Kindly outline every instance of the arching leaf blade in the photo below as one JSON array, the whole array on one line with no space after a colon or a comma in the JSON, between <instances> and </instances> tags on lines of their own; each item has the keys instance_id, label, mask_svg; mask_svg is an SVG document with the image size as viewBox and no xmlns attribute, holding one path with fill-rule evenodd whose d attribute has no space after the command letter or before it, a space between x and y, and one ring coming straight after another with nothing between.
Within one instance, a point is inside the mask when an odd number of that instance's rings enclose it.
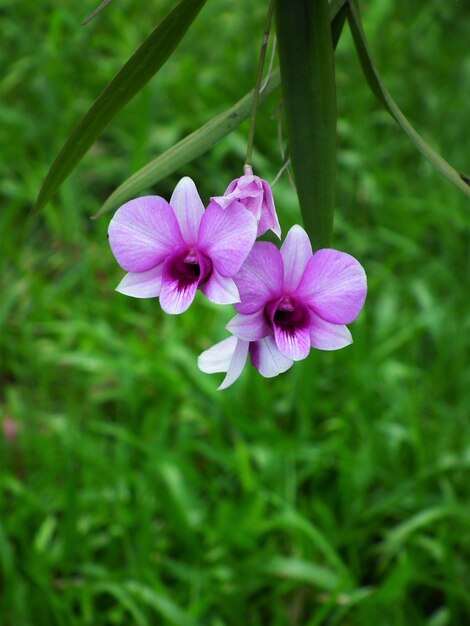
<instances>
[{"instance_id":1,"label":"arching leaf blade","mask_svg":"<svg viewBox=\"0 0 470 626\"><path fill-rule=\"evenodd\" d=\"M159 70L170 56L207 0L182 0L154 30L108 85L72 132L50 168L39 193L36 205L37 210L41 209L51 198L117 113L132 99Z\"/></svg>"},{"instance_id":2,"label":"arching leaf blade","mask_svg":"<svg viewBox=\"0 0 470 626\"><path fill-rule=\"evenodd\" d=\"M349 11L348 0L333 0L329 5L330 18L332 35L333 47L336 50Z\"/></svg>"},{"instance_id":3,"label":"arching leaf blade","mask_svg":"<svg viewBox=\"0 0 470 626\"><path fill-rule=\"evenodd\" d=\"M407 135L418 150L431 165L440 173L468 196L470 198L470 185L465 181L466 177L453 168L436 150L432 148L414 128L407 119L393 99L385 86L377 69L368 44L362 24L357 0L349 0L349 9L348 19L355 44L363 71L371 89L381 103Z\"/></svg>"},{"instance_id":4,"label":"arching leaf blade","mask_svg":"<svg viewBox=\"0 0 470 626\"><path fill-rule=\"evenodd\" d=\"M97 214L93 215L94 220L107 212L113 210L145 189L155 184L206 152L237 127L251 114L253 92L250 92L226 111L217 116L173 146L136 172L116 189L107 199ZM333 38L335 46L339 38L344 20L344 10L348 0L331 0L329 7L329 14ZM260 103L264 102L280 85L280 75L279 70L275 70L270 76L260 96Z\"/></svg>"},{"instance_id":5,"label":"arching leaf blade","mask_svg":"<svg viewBox=\"0 0 470 626\"><path fill-rule=\"evenodd\" d=\"M220 114L170 148L158 157L136 172L111 194L94 218L99 217L104 213L117 207L143 190L170 175L184 165L205 153L249 117L251 113L253 98L253 90L226 111ZM280 85L280 75L277 69L271 75L259 99L260 103L267 99Z\"/></svg>"}]
</instances>

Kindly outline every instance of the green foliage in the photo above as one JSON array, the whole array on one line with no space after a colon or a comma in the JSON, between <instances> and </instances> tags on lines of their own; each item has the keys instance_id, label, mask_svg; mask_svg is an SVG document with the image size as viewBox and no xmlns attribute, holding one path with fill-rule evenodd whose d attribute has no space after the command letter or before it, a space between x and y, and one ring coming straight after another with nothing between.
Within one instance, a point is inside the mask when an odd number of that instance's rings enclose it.
<instances>
[{"instance_id":1,"label":"green foliage","mask_svg":"<svg viewBox=\"0 0 470 626\"><path fill-rule=\"evenodd\" d=\"M362 25L357 0L350 0L349 5L350 9L348 15L353 36L365 76L372 90L380 102L391 115L421 153L438 171L470 198L470 179L466 176L460 174L445 161L416 131L403 114L386 89L376 68L370 52Z\"/></svg>"},{"instance_id":2,"label":"green foliage","mask_svg":"<svg viewBox=\"0 0 470 626\"><path fill-rule=\"evenodd\" d=\"M159 24L108 85L72 132L50 169L38 196L37 209L42 208L54 194L62 183L83 157L109 123L116 115L147 83L160 69L172 53L198 14L206 0L182 0L169 15Z\"/></svg>"},{"instance_id":3,"label":"green foliage","mask_svg":"<svg viewBox=\"0 0 470 626\"><path fill-rule=\"evenodd\" d=\"M468 213L467 200L425 163L366 89L347 28L339 43L337 67L339 126L337 210L333 245L354 254L368 269L370 293L364 314L351 328L356 343L339 353L315 353L278 379L264 380L251 367L228 392L216 393L217 379L197 372L196 355L221 337L231 308L215 308L202 299L179 319L163 315L156 302L131 300L112 291L122 275L106 245L107 218L92 222L87 218L126 177L250 91L254 79L265 8L260 2L221 0L208 5L156 79L123 110L39 219L27 219L46 169L72 126L172 3L141 4L130 0L114 2L84 30L79 25L98 2L64 4L2 1L0 104L2 156L0 162L2 294L0 300L0 421L9 416L20 428L13 443L0 434L0 624L7 626L142 626L165 625L222 626L462 626L470 621L469 532L470 425ZM466 3L382 1L364 7L365 29L384 80L408 116L455 163L468 164L467 144L460 137L469 114L470 58L466 45ZM223 192L230 179L241 174L247 131L243 125L203 158L158 185L153 191L167 197L179 176L188 173L196 179L204 199ZM271 180L281 166L274 95L263 106L258 122L253 166ZM285 229L299 217L294 193L285 177L274 188Z\"/></svg>"},{"instance_id":4,"label":"green foliage","mask_svg":"<svg viewBox=\"0 0 470 626\"><path fill-rule=\"evenodd\" d=\"M253 99L253 90L226 111L218 115L168 149L132 175L129 179L124 182L111 194L95 217L98 217L110 210L118 208L122 203L139 194L142 190L155 184L213 148L221 139L237 128L251 114ZM346 15L347 5L335 2L330 5L330 16L333 41L335 48L340 35ZM279 69L268 73L266 81L259 96L259 104L263 103L280 85L280 78ZM332 216L330 211L329 221ZM327 227L330 231L331 224Z\"/></svg>"},{"instance_id":5,"label":"green foliage","mask_svg":"<svg viewBox=\"0 0 470 626\"><path fill-rule=\"evenodd\" d=\"M140 194L142 190L155 184L183 167L215 146L222 139L239 126L250 114L253 104L253 89L250 92L226 111L221 113L186 137L181 140L135 173L111 194L95 217L96 218L111 210L116 209L126 201ZM275 70L267 79L262 93L259 97L259 105L274 92L280 85L280 78L279 71Z\"/></svg>"},{"instance_id":6,"label":"green foliage","mask_svg":"<svg viewBox=\"0 0 470 626\"><path fill-rule=\"evenodd\" d=\"M331 33L328 0L318 0L312 3L308 0L299 0L294 9L290 0L276 0L277 31L283 100L285 110L288 144L303 223L315 249L331 246L335 197L337 126L334 50Z\"/></svg>"}]
</instances>

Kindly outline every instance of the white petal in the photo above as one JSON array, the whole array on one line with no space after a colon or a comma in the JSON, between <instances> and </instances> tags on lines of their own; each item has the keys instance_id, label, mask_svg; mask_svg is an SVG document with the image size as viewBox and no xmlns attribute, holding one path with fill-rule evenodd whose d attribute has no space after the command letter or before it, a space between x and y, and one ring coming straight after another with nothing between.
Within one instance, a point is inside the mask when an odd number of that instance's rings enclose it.
<instances>
[{"instance_id":1,"label":"white petal","mask_svg":"<svg viewBox=\"0 0 470 626\"><path fill-rule=\"evenodd\" d=\"M144 272L131 272L127 273L116 288L116 291L125 295L137 298L148 298L159 297L162 283L162 277L163 263L156 267Z\"/></svg>"},{"instance_id":2,"label":"white petal","mask_svg":"<svg viewBox=\"0 0 470 626\"><path fill-rule=\"evenodd\" d=\"M230 337L216 344L202 353L198 358L198 366L201 371L205 373L210 373L227 372L234 354L237 342L237 338L231 335Z\"/></svg>"}]
</instances>

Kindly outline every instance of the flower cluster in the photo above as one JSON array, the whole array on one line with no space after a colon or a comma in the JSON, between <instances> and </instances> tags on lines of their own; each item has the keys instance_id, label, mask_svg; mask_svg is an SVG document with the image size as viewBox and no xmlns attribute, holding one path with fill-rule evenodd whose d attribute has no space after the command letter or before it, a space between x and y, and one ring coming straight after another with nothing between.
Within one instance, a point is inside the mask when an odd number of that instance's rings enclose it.
<instances>
[{"instance_id":1,"label":"flower cluster","mask_svg":"<svg viewBox=\"0 0 470 626\"><path fill-rule=\"evenodd\" d=\"M366 274L358 261L348 254L332 249L313 251L307 233L298 225L291 228L279 250L273 243L254 240L270 229L280 238L281 233L270 186L246 167L245 175L231 183L223 196L213 197L205 209L192 179L185 177L178 183L169 202L158 196L146 196L132 200L120 207L110 222L108 232L111 249L117 261L127 273L116 289L121 293L138 298L159 297L162 309L169 314L181 314L190 306L198 289L215 304L234 304L238 314L226 326L231 336L202 353L198 360L199 368L205 373L226 372L221 389L228 387L240 376L249 354L252 363L264 377L272 377L289 369L294 362L306 358L312 347L323 350L336 350L353 342L346 324L354 322L363 307L367 290Z\"/></svg>"}]
</instances>

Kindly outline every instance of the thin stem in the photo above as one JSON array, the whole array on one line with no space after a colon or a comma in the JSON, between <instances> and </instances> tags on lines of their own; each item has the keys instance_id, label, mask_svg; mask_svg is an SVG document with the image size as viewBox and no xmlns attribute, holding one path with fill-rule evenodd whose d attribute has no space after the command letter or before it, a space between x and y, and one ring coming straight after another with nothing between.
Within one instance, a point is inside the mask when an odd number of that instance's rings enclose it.
<instances>
[{"instance_id":1,"label":"thin stem","mask_svg":"<svg viewBox=\"0 0 470 626\"><path fill-rule=\"evenodd\" d=\"M87 24L99 14L112 0L104 0L98 8L87 18L82 22L83 27Z\"/></svg>"},{"instance_id":2,"label":"thin stem","mask_svg":"<svg viewBox=\"0 0 470 626\"><path fill-rule=\"evenodd\" d=\"M252 112L250 120L250 124L248 142L245 162L246 166L251 167L252 153L254 137L257 110L265 60L270 30L274 8L274 0L269 0L269 4L261 48L256 81L254 91Z\"/></svg>"}]
</instances>

